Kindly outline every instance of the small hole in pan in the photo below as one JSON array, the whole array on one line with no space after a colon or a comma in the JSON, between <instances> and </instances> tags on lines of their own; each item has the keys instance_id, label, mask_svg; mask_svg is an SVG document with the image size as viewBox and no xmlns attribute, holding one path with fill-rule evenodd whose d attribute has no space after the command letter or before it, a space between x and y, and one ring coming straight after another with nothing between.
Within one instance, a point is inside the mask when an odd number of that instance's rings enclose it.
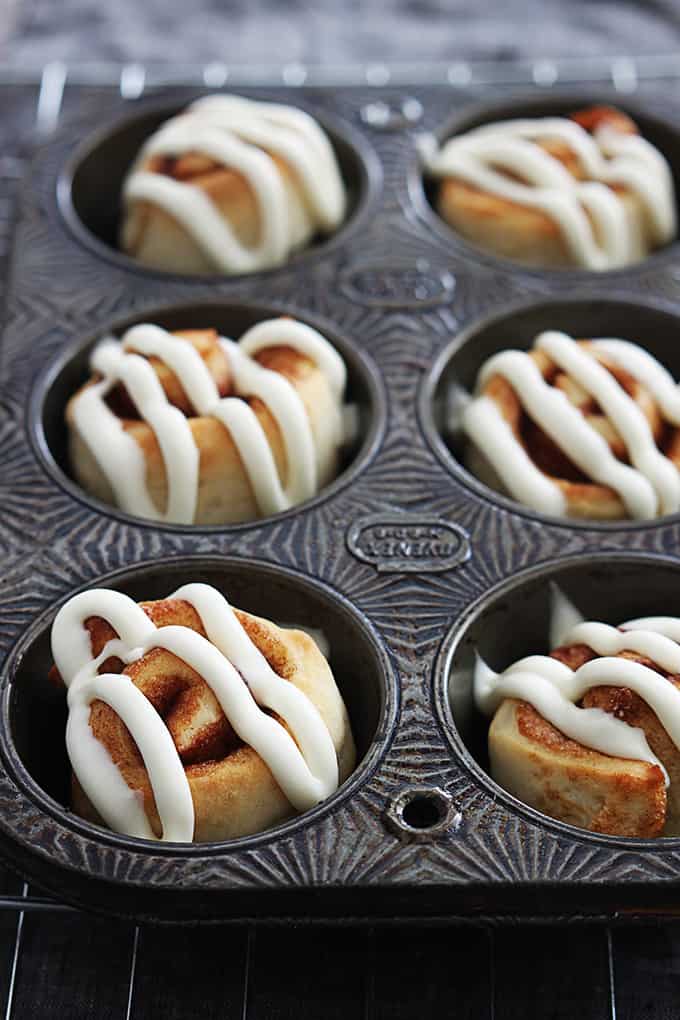
<instances>
[{"instance_id":1,"label":"small hole in pan","mask_svg":"<svg viewBox=\"0 0 680 1020\"><path fill-rule=\"evenodd\" d=\"M500 672L524 656L549 654L550 602L550 583L554 581L585 617L615 626L627 620L651 615L680 616L680 570L677 563L660 557L612 552L566 559L532 568L497 586L476 602L464 616L453 624L442 645L435 667L435 699L447 734L456 753L463 756L495 797L499 796L513 808L529 812L537 819L574 832L575 826L554 820L521 802L498 786L491 777L487 741L490 720L477 709L473 699L473 674L477 653L493 669ZM592 834L592 838L620 841L625 838ZM643 845L658 846L657 838L644 841Z\"/></svg>"},{"instance_id":2,"label":"small hole in pan","mask_svg":"<svg viewBox=\"0 0 680 1020\"><path fill-rule=\"evenodd\" d=\"M386 824L397 837L406 841L425 842L431 839L435 839L459 828L462 820L451 795L446 791L438 787L422 786L413 786L403 789L391 798L386 808L385 817Z\"/></svg>"},{"instance_id":3,"label":"small hole in pan","mask_svg":"<svg viewBox=\"0 0 680 1020\"><path fill-rule=\"evenodd\" d=\"M406 801L402 810L402 817L404 822L408 827L420 830L425 830L435 827L441 820L447 807L435 796L417 795Z\"/></svg>"},{"instance_id":4,"label":"small hole in pan","mask_svg":"<svg viewBox=\"0 0 680 1020\"><path fill-rule=\"evenodd\" d=\"M352 606L318 582L273 565L224 557L183 557L127 568L93 582L88 587L112 587L139 601L164 598L181 585L196 581L210 584L223 592L234 606L287 626L297 626L321 633L329 646L328 658L349 715L357 750L357 766L341 788L341 796L350 794L374 766L393 722L394 692L388 660L372 632ZM0 743L11 772L30 795L63 821L77 821L75 816L65 816L62 809L69 804L70 768L65 747L66 701L64 692L47 681L51 664L50 631L55 612L46 612L19 642L9 668L9 681L3 702L4 723ZM297 825L325 808L321 806L283 825ZM110 837L129 843L128 837ZM155 851L163 845L153 844Z\"/></svg>"},{"instance_id":5,"label":"small hole in pan","mask_svg":"<svg viewBox=\"0 0 680 1020\"><path fill-rule=\"evenodd\" d=\"M552 116L565 117L577 110L595 106L612 106L629 115L636 123L641 135L659 150L668 162L674 179L677 207L680 215L680 130L674 122L649 114L645 108L622 100L620 93L603 92L596 95L576 91L539 95L535 93L500 102L480 104L462 114L457 114L436 133L439 144L482 125L513 119L548 117ZM430 222L442 235L462 246L466 254L510 270L552 275L553 279L562 277L568 280L578 273L590 277L604 275L580 267L566 268L532 267L476 246L473 241L464 238L440 216L437 210L438 181L427 177L420 169L412 179L414 194ZM675 242L649 254L647 258L622 269L606 271L610 273L624 273L649 264L650 260L672 258L678 250Z\"/></svg>"},{"instance_id":6,"label":"small hole in pan","mask_svg":"<svg viewBox=\"0 0 680 1020\"><path fill-rule=\"evenodd\" d=\"M476 322L454 339L440 355L426 379L421 393L420 410L423 428L433 446L448 468L466 484L479 493L509 508L539 519L561 523L570 527L610 528L657 526L660 522L674 519L675 515L648 521L626 521L599 522L574 518L551 518L536 512L491 489L472 474L466 466L469 446L467 439L456 423L456 394L473 392L479 370L490 357L501 350L514 349L528 350L539 333L545 330L562 330L574 338L615 337L629 340L646 349L665 366L676 379L680 379L680 352L677 341L680 334L680 317L673 311L656 305L612 299L596 294L525 304Z\"/></svg>"},{"instance_id":7,"label":"small hole in pan","mask_svg":"<svg viewBox=\"0 0 680 1020\"><path fill-rule=\"evenodd\" d=\"M381 382L374 365L352 344L336 332L330 324L286 309L258 306L197 303L162 307L115 322L98 330L97 334L79 341L49 365L33 391L30 409L30 432L37 454L50 474L76 498L86 501L98 510L129 520L140 521L87 495L74 480L68 454L68 438L64 412L69 399L89 377L88 363L91 350L103 336L121 336L128 327L138 322L152 322L167 329L215 328L224 336L236 339L255 323L284 314L291 314L319 330L343 357L347 368L346 403L357 409L358 424L356 437L343 449L338 476L313 499L301 505L306 506L325 497L354 478L373 455L384 429L385 409ZM252 521L234 525L154 525L189 530L222 530L226 527L248 526ZM277 518L296 512L300 507L294 507Z\"/></svg>"},{"instance_id":8,"label":"small hole in pan","mask_svg":"<svg viewBox=\"0 0 680 1020\"><path fill-rule=\"evenodd\" d=\"M123 182L143 143L169 118L183 110L187 104L159 106L155 104L147 112L123 120L85 140L60 175L57 186L58 203L64 219L78 238L98 253L129 269L166 276L178 275L143 265L120 250L118 240L121 218L121 198ZM379 165L373 153L362 139L358 139L349 127L314 113L328 135L335 152L349 198L348 210L344 222L338 230L328 237L318 237L291 258L290 263L296 264L315 257L346 237L356 226L366 211L380 176ZM200 280L224 278L225 274L197 274L186 278Z\"/></svg>"}]
</instances>

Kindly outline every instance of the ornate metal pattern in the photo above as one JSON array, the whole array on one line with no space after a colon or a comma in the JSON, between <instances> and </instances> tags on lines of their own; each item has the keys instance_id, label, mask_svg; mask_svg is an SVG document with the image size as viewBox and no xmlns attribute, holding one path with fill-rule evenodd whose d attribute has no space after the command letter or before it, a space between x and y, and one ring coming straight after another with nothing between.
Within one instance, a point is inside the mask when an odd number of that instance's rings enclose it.
<instances>
[{"instance_id":1,"label":"ornate metal pattern","mask_svg":"<svg viewBox=\"0 0 680 1020\"><path fill-rule=\"evenodd\" d=\"M651 527L600 530L536 520L464 485L432 447L418 412L418 401L433 360L461 328L518 298L563 294L574 282L594 296L653 295L680 309L679 246L646 265L604 277L524 271L472 252L433 219L419 181L414 132L435 129L475 98L493 99L492 88L474 95L444 88L385 89L384 102L400 110L402 99L417 100L423 113L387 132L363 114L376 92L366 88L269 90L264 94L324 112L337 122L364 162L371 182L352 227L331 245L278 271L233 279L183 279L140 270L83 242L67 225L57 205L57 179L83 138L129 113L129 102L83 91L80 114L40 150L21 197L0 362L0 442L2 446L0 549L4 569L0 602L0 653L5 654L4 719L8 717L14 669L37 632L47 626L60 599L116 570L192 556L251 558L316 580L330 599L350 602L358 621L375 637L388 691L380 727L366 764L330 804L276 830L230 845L148 848L81 823L37 791L19 766L9 732L0 733L0 849L30 876L64 898L114 912L177 917L178 889L182 889L181 917L198 917L375 909L371 893L398 897L401 912L437 913L442 889L447 910L464 909L474 888L475 908L487 914L501 910L501 887L511 890L521 912L522 890L567 887L574 912L613 908L604 895L614 887L616 907L635 906L634 889L641 881L671 903L680 873L680 850L675 840L644 846L590 836L515 812L470 770L437 706L433 674L437 653L452 623L476 599L526 566L601 549L654 553L676 559L680 541L680 521L671 518ZM279 307L325 321L376 366L380 379L373 444L359 471L321 498L289 515L225 529L155 528L83 502L58 482L37 453L35 379L67 345L155 306L208 300ZM403 841L386 824L386 808L404 791L435 787L455 806L457 823L431 840ZM395 527L397 519L412 530L398 559L366 528ZM413 569L413 542L439 542L432 569ZM680 124L667 99L650 97L650 106ZM333 897L339 888L350 896L346 910ZM183 103L196 93L176 89L171 96ZM300 894L303 889L320 891L314 904ZM441 530L422 536L417 528Z\"/></svg>"}]
</instances>

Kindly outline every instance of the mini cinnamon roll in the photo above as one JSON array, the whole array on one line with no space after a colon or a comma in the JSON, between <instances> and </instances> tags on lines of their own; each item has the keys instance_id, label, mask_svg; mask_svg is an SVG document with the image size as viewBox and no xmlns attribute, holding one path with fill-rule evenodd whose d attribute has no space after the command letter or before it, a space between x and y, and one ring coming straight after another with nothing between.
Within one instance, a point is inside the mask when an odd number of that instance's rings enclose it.
<instances>
[{"instance_id":1,"label":"mini cinnamon roll","mask_svg":"<svg viewBox=\"0 0 680 1020\"><path fill-rule=\"evenodd\" d=\"M637 126L626 114L608 107L594 107L561 117L510 120L481 126L449 140L437 151L427 154L426 173L440 180L436 202L437 211L451 227L478 247L529 266L562 268L577 267L595 271L614 269L637 262L676 237L676 201L672 174L664 156L638 133Z\"/></svg>"},{"instance_id":2,"label":"mini cinnamon roll","mask_svg":"<svg viewBox=\"0 0 680 1020\"><path fill-rule=\"evenodd\" d=\"M224 524L245 521L279 512L315 495L337 472L339 451L344 439L342 405L346 371L340 355L316 330L291 318L262 321L247 331L236 344L210 329L169 332L149 323L129 328L121 340L103 339L89 359L93 377L70 399L66 410L71 470L83 490L103 501L142 518L184 524Z\"/></svg>"},{"instance_id":3,"label":"mini cinnamon roll","mask_svg":"<svg viewBox=\"0 0 680 1020\"><path fill-rule=\"evenodd\" d=\"M232 608L222 594L206 584L188 584L161 601L136 603L114 590L94 589L72 597L58 613L51 631L56 680L62 680L68 691L67 749L73 769L72 808L80 816L130 836L184 842L226 840L261 831L326 799L355 767L355 749L348 715L328 664L310 636Z\"/></svg>"},{"instance_id":4,"label":"mini cinnamon roll","mask_svg":"<svg viewBox=\"0 0 680 1020\"><path fill-rule=\"evenodd\" d=\"M460 423L468 440L467 465L480 480L531 508L556 516L603 520L655 518L680 511L680 389L665 368L642 347L621 339L575 340L562 332L548 331L535 338L532 351L507 350L494 355L481 367L475 396L463 408Z\"/></svg>"},{"instance_id":5,"label":"mini cinnamon roll","mask_svg":"<svg viewBox=\"0 0 680 1020\"><path fill-rule=\"evenodd\" d=\"M496 675L480 658L477 662L474 682L476 703L485 714L493 716L488 737L491 774L496 781L519 799L547 815L591 831L635 838L680 835L680 617L652 617L625 622L617 628L602 623L583 621L570 626L557 640L558 647L548 655L530 655Z\"/></svg>"},{"instance_id":6,"label":"mini cinnamon roll","mask_svg":"<svg viewBox=\"0 0 680 1020\"><path fill-rule=\"evenodd\" d=\"M146 142L123 184L123 219L120 237L121 248L145 266L174 272L240 274L279 266L317 235L333 233L343 221L348 200L334 151L325 132L311 116L296 108L226 95L215 95L202 98L162 125Z\"/></svg>"}]
</instances>

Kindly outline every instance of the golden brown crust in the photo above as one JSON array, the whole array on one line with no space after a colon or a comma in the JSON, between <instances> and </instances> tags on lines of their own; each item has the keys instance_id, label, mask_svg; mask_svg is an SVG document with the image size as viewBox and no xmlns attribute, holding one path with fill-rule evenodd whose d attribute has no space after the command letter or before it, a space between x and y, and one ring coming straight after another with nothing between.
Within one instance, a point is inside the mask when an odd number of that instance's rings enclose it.
<instances>
[{"instance_id":1,"label":"golden brown crust","mask_svg":"<svg viewBox=\"0 0 680 1020\"><path fill-rule=\"evenodd\" d=\"M613 107L599 105L578 110L571 113L570 118L580 125L583 129L591 133L606 124L623 134L637 134L638 130L634 121L622 111Z\"/></svg>"},{"instance_id":2,"label":"golden brown crust","mask_svg":"<svg viewBox=\"0 0 680 1020\"><path fill-rule=\"evenodd\" d=\"M496 375L489 378L481 392L494 401L519 442L532 460L563 492L568 517L596 520L627 519L628 513L622 499L614 489L589 480L567 457L544 431L529 418L511 384L503 377ZM634 401L647 420L657 445L680 471L680 429L666 426L656 402L645 386L599 351L595 353L589 340L578 340L579 345L592 354L614 377ZM605 438L613 454L621 461L627 462L627 450L623 441L592 397L586 393L565 373L558 368L543 351L533 350L528 353L548 383L565 393L570 402L579 409L591 426Z\"/></svg>"},{"instance_id":3,"label":"golden brown crust","mask_svg":"<svg viewBox=\"0 0 680 1020\"><path fill-rule=\"evenodd\" d=\"M566 268L576 265L554 218L540 210L523 205L510 199L492 194L467 182L446 176L439 185L436 201L437 211L451 227L478 247L529 266L555 268ZM590 133L605 122L626 133L638 133L633 121L619 110L607 107L593 107L573 113L569 116ZM565 166L571 175L578 179L586 179L583 170L574 151L559 140L546 139L536 143ZM625 188L615 185L611 187L622 198L630 221L643 222L640 200Z\"/></svg>"},{"instance_id":4,"label":"golden brown crust","mask_svg":"<svg viewBox=\"0 0 680 1020\"><path fill-rule=\"evenodd\" d=\"M228 839L267 829L295 812L260 756L240 740L228 722L213 693L201 676L170 652L156 648L121 670L122 662L109 659L99 671L123 672L145 694L165 721L185 767L195 809L195 842ZM347 713L328 665L310 636L298 631L284 630L264 620L235 609L239 622L276 672L304 692L315 705L327 725L338 754L341 782L351 772L355 761L355 750ZM91 706L90 723L94 736L103 743L131 789L140 791L153 831L159 836L162 829L142 757L125 724L110 706L96 700ZM187 627L205 636L200 618L192 606L181 599L139 603L157 627L173 625ZM99 654L107 641L116 635L108 623L98 617L86 621L94 655ZM102 823L74 775L72 786L72 805L75 812L92 821Z\"/></svg>"},{"instance_id":5,"label":"golden brown crust","mask_svg":"<svg viewBox=\"0 0 680 1020\"><path fill-rule=\"evenodd\" d=\"M666 793L663 774L659 768L648 763L612 758L587 749L563 736L526 703L507 698L496 712L489 731L489 748L492 775L505 788L519 799L550 817L596 832L629 837L653 838L663 834L666 816Z\"/></svg>"}]
</instances>

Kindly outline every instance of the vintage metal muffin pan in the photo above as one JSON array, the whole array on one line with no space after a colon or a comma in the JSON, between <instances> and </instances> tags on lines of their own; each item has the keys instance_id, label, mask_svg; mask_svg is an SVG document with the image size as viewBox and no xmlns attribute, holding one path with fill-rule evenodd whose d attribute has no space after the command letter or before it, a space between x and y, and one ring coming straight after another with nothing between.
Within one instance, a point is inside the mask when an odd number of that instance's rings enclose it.
<instances>
[{"instance_id":1,"label":"vintage metal muffin pan","mask_svg":"<svg viewBox=\"0 0 680 1020\"><path fill-rule=\"evenodd\" d=\"M341 232L277 270L237 278L183 277L142 269L112 247L121 176L141 139L156 123L197 94L184 88L131 103L101 91L40 150L21 191L0 360L1 493L0 642L5 654L0 727L0 852L24 874L64 900L112 914L169 920L301 917L327 918L591 916L679 911L680 839L641 841L594 835L543 817L498 788L485 772L483 721L476 717L470 698L471 650L477 645L494 665L546 646L547 582L555 578L584 609L612 622L631 614L680 612L679 519L597 526L543 518L490 491L466 473L455 441L442 429L442 403L449 380L470 384L481 361L501 345L528 345L537 329L550 325L580 333L620 332L651 347L680 378L680 244L673 245L636 267L611 273L526 270L472 249L436 218L418 168L417 135L424 130L445 134L514 111L539 114L609 100L629 110L680 172L680 106L653 91L628 98L598 90L516 95L441 87L409 89L243 89L244 94L292 102L319 116L335 142L352 194L352 214ZM49 626L59 604L80 588L107 583L142 599L161 596L191 578L221 585L235 604L276 619L323 628L330 641L332 666L349 707L362 759L355 773L327 803L270 831L229 843L186 846L138 841L92 826L68 813L63 697L48 686ZM360 406L361 439L346 455L341 476L317 498L280 516L233 527L188 528L142 522L88 498L68 476L62 411L67 396L86 375L87 351L100 335L149 318L172 326L214 324L235 335L257 318L281 312L292 313L324 330L349 362L351 399Z\"/></svg>"}]
</instances>

